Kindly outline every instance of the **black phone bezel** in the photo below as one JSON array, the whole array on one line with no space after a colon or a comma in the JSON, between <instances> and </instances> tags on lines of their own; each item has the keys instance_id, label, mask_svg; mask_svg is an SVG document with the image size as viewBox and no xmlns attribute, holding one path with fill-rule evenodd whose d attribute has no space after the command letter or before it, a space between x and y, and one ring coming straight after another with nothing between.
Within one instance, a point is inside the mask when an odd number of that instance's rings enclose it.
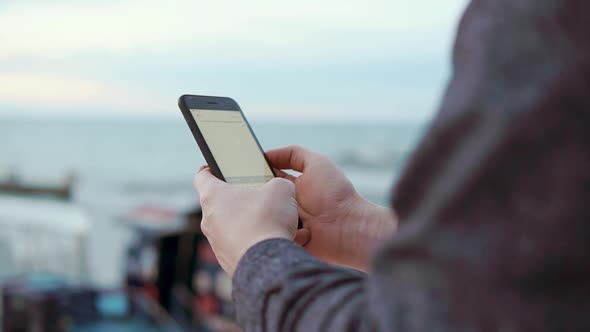
<instances>
[{"instance_id":1,"label":"black phone bezel","mask_svg":"<svg viewBox=\"0 0 590 332\"><path fill-rule=\"evenodd\" d=\"M226 181L204 137L190 111L190 109L218 110L221 111L235 111L240 112L247 126L259 149L266 161L274 177L276 177L276 173L263 150L247 119L236 101L231 98L226 97L195 95L182 95L178 101L178 105L209 167L214 175L221 180Z\"/></svg>"}]
</instances>

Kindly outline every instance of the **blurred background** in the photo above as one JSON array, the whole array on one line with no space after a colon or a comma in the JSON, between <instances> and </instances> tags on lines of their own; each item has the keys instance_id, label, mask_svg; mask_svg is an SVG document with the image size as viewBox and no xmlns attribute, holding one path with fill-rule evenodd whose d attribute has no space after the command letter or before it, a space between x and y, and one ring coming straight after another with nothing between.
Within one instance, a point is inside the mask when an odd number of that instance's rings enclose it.
<instances>
[{"instance_id":1,"label":"blurred background","mask_svg":"<svg viewBox=\"0 0 590 332\"><path fill-rule=\"evenodd\" d=\"M450 56L455 29L467 0L436 2L420 0L299 1L290 3L266 0L239 1L65 0L2 0L0 6L0 279L5 285L4 304L9 300L6 290L22 289L49 280L54 290L72 282L100 292L130 286L130 274L154 270L163 261L161 235L175 233L186 226L186 220L198 216L198 197L192 186L193 175L204 160L177 107L176 100L182 94L229 96L238 101L265 149L292 144L299 144L328 155L345 170L360 193L373 202L386 205L397 174L434 113L450 74ZM3 319L5 331L9 325L5 307ZM106 298L106 303L116 307L117 300ZM194 281L189 288L195 293L197 288ZM196 255L206 260L206 251ZM151 249L133 251L141 246Z\"/></svg>"}]
</instances>

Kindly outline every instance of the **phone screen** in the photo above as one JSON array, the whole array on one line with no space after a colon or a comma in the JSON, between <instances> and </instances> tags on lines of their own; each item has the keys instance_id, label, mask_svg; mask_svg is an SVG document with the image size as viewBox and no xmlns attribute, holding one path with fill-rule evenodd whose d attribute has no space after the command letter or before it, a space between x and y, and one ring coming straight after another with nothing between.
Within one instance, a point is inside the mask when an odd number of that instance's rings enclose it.
<instances>
[{"instance_id":1,"label":"phone screen","mask_svg":"<svg viewBox=\"0 0 590 332\"><path fill-rule=\"evenodd\" d=\"M226 182L245 187L259 187L274 177L273 173L266 160L241 112L230 110L218 110L190 109L191 113L195 120Z\"/></svg>"}]
</instances>

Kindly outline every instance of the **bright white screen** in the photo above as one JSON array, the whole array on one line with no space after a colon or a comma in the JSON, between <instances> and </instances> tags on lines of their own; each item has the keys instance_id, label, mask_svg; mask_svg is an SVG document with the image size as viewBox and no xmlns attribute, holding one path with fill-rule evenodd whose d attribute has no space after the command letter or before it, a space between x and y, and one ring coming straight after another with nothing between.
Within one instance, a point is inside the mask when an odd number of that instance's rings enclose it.
<instances>
[{"instance_id":1,"label":"bright white screen","mask_svg":"<svg viewBox=\"0 0 590 332\"><path fill-rule=\"evenodd\" d=\"M254 137L245 121L241 112L237 111L205 110L191 109L192 114L206 142L224 177L228 183L250 187L260 186L274 177L272 172L257 144Z\"/></svg>"}]
</instances>

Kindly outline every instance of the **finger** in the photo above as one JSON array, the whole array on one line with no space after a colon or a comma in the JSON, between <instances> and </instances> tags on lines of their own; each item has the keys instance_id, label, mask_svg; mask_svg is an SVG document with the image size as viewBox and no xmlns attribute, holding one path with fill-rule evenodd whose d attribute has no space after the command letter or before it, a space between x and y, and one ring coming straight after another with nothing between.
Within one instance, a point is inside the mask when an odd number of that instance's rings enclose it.
<instances>
[{"instance_id":1,"label":"finger","mask_svg":"<svg viewBox=\"0 0 590 332\"><path fill-rule=\"evenodd\" d=\"M208 165L204 165L200 166L200 167L197 172L197 173L206 168L208 168Z\"/></svg>"},{"instance_id":2,"label":"finger","mask_svg":"<svg viewBox=\"0 0 590 332\"><path fill-rule=\"evenodd\" d=\"M197 190L201 195L206 192L210 191L212 188L224 185L225 183L213 175L208 167L201 167L195 178L195 186Z\"/></svg>"},{"instance_id":3,"label":"finger","mask_svg":"<svg viewBox=\"0 0 590 332\"><path fill-rule=\"evenodd\" d=\"M295 170L301 172L305 169L306 165L311 157L312 157L312 153L303 148L299 146L294 145L282 148L270 150L266 152L266 156L273 167L281 169L290 169Z\"/></svg>"},{"instance_id":4,"label":"finger","mask_svg":"<svg viewBox=\"0 0 590 332\"><path fill-rule=\"evenodd\" d=\"M278 194L281 198L284 195L290 196L294 198L295 196L295 184L291 181L278 177L272 179L263 186L268 193L274 196Z\"/></svg>"},{"instance_id":5,"label":"finger","mask_svg":"<svg viewBox=\"0 0 590 332\"><path fill-rule=\"evenodd\" d=\"M279 169L274 168L273 171L274 169L275 174L279 177L289 180L293 182L298 178L285 172Z\"/></svg>"},{"instance_id":6,"label":"finger","mask_svg":"<svg viewBox=\"0 0 590 332\"><path fill-rule=\"evenodd\" d=\"M303 228L298 230L297 231L294 238L294 242L303 247L309 242L311 238L311 234L309 230L307 228Z\"/></svg>"}]
</instances>

